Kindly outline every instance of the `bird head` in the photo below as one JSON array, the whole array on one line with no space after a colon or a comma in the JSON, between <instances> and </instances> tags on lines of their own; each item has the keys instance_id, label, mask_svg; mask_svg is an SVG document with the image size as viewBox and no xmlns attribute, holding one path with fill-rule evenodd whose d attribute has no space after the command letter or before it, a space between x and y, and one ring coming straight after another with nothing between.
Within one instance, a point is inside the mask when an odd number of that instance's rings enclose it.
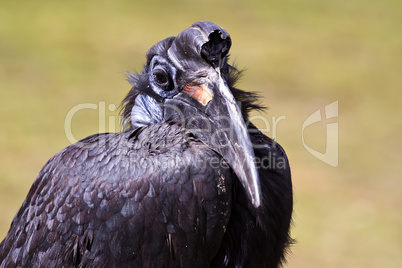
<instances>
[{"instance_id":1,"label":"bird head","mask_svg":"<svg viewBox=\"0 0 402 268\"><path fill-rule=\"evenodd\" d=\"M178 121L184 124L196 138L221 155L226 162L230 165L244 188L251 202L255 207L259 207L261 203L261 189L257 170L254 159L254 153L243 115L228 85L229 74L231 66L227 62L231 41L230 35L224 29L209 21L195 23L175 37L168 38L154 45L147 53L147 62L140 74L128 74L128 80L134 86L124 100L122 112L125 125L134 128L143 127L160 122L171 120Z\"/></svg>"}]
</instances>

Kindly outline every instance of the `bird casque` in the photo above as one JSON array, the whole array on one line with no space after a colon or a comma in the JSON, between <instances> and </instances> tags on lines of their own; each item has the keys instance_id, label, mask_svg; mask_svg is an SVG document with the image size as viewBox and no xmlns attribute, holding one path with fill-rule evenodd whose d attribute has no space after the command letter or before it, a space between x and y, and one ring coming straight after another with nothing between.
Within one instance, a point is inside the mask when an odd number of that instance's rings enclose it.
<instances>
[{"instance_id":1,"label":"bird casque","mask_svg":"<svg viewBox=\"0 0 402 268\"><path fill-rule=\"evenodd\" d=\"M140 74L128 74L128 81L134 86L122 102L123 130L118 133L95 134L67 147L50 159L39 173L20 209L12 221L9 232L0 245L0 267L278 267L283 263L286 252L292 240L289 235L293 202L290 169L286 154L280 145L263 134L248 121L248 113L253 109L259 109L256 95L236 88L234 84L239 77L239 72L227 63L232 39L224 29L211 22L203 21L192 25L177 36L168 38L158 43L148 51L144 68Z\"/></svg>"}]
</instances>

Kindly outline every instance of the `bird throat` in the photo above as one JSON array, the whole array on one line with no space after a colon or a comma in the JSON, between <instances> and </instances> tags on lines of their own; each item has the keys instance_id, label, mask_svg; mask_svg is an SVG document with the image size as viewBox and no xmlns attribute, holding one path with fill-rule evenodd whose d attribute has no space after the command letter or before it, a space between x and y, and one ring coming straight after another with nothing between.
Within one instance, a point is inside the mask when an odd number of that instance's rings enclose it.
<instances>
[{"instance_id":1,"label":"bird throat","mask_svg":"<svg viewBox=\"0 0 402 268\"><path fill-rule=\"evenodd\" d=\"M131 123L134 128L142 127L157 123L162 121L163 117L161 108L159 103L155 99L151 97L146 94L142 93L137 96L135 100L135 104L131 111Z\"/></svg>"}]
</instances>

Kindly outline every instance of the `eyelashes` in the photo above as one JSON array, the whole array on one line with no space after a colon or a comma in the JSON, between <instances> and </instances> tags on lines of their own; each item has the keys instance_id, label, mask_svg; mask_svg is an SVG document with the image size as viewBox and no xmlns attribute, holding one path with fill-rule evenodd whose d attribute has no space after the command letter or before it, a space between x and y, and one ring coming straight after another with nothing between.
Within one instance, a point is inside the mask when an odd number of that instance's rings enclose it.
<instances>
[{"instance_id":1,"label":"eyelashes","mask_svg":"<svg viewBox=\"0 0 402 268\"><path fill-rule=\"evenodd\" d=\"M174 89L174 84L171 76L167 70L164 67L160 66L156 66L153 71L152 74L154 82L161 88L166 91L170 91Z\"/></svg>"},{"instance_id":2,"label":"eyelashes","mask_svg":"<svg viewBox=\"0 0 402 268\"><path fill-rule=\"evenodd\" d=\"M166 59L161 56L157 55L152 58L148 68L148 72L146 74L151 87L153 92L162 99L171 98L179 92L176 80L177 78L176 68Z\"/></svg>"}]
</instances>

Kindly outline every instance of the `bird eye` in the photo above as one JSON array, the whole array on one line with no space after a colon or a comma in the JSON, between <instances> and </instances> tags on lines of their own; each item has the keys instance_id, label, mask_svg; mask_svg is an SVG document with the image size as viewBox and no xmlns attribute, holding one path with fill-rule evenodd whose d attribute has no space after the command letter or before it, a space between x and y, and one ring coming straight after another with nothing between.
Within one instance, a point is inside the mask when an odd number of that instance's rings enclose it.
<instances>
[{"instance_id":1,"label":"bird eye","mask_svg":"<svg viewBox=\"0 0 402 268\"><path fill-rule=\"evenodd\" d=\"M172 89L173 89L173 83L170 76L166 70L161 68L156 68L153 72L153 79L158 85L159 86L165 90L168 91Z\"/></svg>"}]
</instances>

